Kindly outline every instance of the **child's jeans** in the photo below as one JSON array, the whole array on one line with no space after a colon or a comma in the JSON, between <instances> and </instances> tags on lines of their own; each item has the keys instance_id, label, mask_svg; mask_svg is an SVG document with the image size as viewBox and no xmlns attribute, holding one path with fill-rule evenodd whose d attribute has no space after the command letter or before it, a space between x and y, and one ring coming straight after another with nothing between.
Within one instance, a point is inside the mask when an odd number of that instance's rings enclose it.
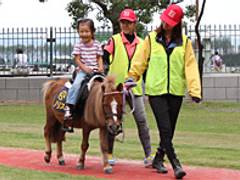
<instances>
[{"instance_id":1,"label":"child's jeans","mask_svg":"<svg viewBox=\"0 0 240 180\"><path fill-rule=\"evenodd\" d=\"M76 77L71 88L69 89L66 101L67 104L76 105L79 95L80 87L81 89L81 84L84 79L86 75L86 73L82 71L78 72Z\"/></svg>"}]
</instances>

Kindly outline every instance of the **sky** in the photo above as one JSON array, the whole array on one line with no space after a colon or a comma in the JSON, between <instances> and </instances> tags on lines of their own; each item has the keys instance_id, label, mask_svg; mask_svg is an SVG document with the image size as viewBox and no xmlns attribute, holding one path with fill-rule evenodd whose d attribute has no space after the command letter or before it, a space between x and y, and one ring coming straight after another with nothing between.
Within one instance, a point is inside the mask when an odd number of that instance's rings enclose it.
<instances>
[{"instance_id":1,"label":"sky","mask_svg":"<svg viewBox=\"0 0 240 180\"><path fill-rule=\"evenodd\" d=\"M0 28L11 27L51 27L49 26L58 27L67 27L71 26L72 21L68 14L66 10L67 4L72 0L48 0L44 3L39 3L39 0L0 0L3 3L0 7ZM226 1L212 0L207 0L206 5L205 11L202 19L201 24L240 24L239 12L240 2L239 0L230 0ZM152 24L154 26L160 24L159 15L155 15ZM185 0L186 4L195 3L195 0ZM92 14L90 18L94 18L94 14ZM184 8L184 3L180 5ZM97 23L95 19L95 24Z\"/></svg>"}]
</instances>

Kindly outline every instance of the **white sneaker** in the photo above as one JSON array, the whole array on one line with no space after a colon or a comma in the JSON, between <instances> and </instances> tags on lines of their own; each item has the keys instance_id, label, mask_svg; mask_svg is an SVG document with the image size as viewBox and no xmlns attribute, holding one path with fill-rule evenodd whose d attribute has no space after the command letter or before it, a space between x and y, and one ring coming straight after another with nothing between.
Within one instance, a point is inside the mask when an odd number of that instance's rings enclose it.
<instances>
[{"instance_id":1,"label":"white sneaker","mask_svg":"<svg viewBox=\"0 0 240 180\"><path fill-rule=\"evenodd\" d=\"M112 154L108 154L108 163L112 166L114 166L116 164L116 160L113 156Z\"/></svg>"},{"instance_id":2,"label":"white sneaker","mask_svg":"<svg viewBox=\"0 0 240 180\"><path fill-rule=\"evenodd\" d=\"M151 155L145 158L144 159L144 164L145 168L149 168L152 167L153 158L155 158Z\"/></svg>"},{"instance_id":3,"label":"white sneaker","mask_svg":"<svg viewBox=\"0 0 240 180\"><path fill-rule=\"evenodd\" d=\"M66 105L64 109L65 113L64 115L64 119L68 119L72 118L71 110L69 106Z\"/></svg>"}]
</instances>

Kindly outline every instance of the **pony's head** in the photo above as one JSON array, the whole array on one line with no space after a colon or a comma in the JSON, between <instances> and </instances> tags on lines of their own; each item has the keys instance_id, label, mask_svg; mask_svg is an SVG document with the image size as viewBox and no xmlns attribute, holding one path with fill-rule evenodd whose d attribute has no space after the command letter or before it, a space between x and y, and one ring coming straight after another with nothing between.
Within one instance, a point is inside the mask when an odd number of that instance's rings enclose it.
<instances>
[{"instance_id":1,"label":"pony's head","mask_svg":"<svg viewBox=\"0 0 240 180\"><path fill-rule=\"evenodd\" d=\"M122 126L123 106L123 85L121 84L119 84L116 88L115 85L114 77L109 76L111 77L106 77L106 78L102 86L103 94L103 100L102 98L103 104L103 110L105 115L106 121L106 125L109 133L116 135L122 131Z\"/></svg>"}]
</instances>

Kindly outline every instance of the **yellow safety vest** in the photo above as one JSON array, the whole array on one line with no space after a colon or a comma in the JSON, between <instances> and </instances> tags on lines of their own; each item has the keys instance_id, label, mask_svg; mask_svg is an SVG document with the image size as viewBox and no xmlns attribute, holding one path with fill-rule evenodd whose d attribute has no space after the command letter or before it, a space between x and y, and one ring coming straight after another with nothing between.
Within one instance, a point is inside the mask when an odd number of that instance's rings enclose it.
<instances>
[{"instance_id":1,"label":"yellow safety vest","mask_svg":"<svg viewBox=\"0 0 240 180\"><path fill-rule=\"evenodd\" d=\"M152 32L149 34L151 46L151 51L150 56L146 78L146 94L151 95L157 95L170 94L180 96L184 96L186 87L185 70L185 60L184 60L186 41L187 43L187 38L184 34L182 37L183 43L181 46L176 46L169 57L168 56L162 44L156 42L156 32Z\"/></svg>"},{"instance_id":2,"label":"yellow safety vest","mask_svg":"<svg viewBox=\"0 0 240 180\"><path fill-rule=\"evenodd\" d=\"M128 74L128 70L129 70L131 64L131 60L128 57L128 55L123 43L122 40L121 34L118 33L118 34L112 36L112 38L114 42L114 54L110 56L110 63L109 70L108 74L112 74L116 76L116 84L123 83L124 83ZM143 94L142 87L142 78L139 79L141 80L137 81L137 86L132 89L133 93L136 95L141 95ZM142 39L138 38L140 39L140 42L137 46L133 56L141 50Z\"/></svg>"}]
</instances>

